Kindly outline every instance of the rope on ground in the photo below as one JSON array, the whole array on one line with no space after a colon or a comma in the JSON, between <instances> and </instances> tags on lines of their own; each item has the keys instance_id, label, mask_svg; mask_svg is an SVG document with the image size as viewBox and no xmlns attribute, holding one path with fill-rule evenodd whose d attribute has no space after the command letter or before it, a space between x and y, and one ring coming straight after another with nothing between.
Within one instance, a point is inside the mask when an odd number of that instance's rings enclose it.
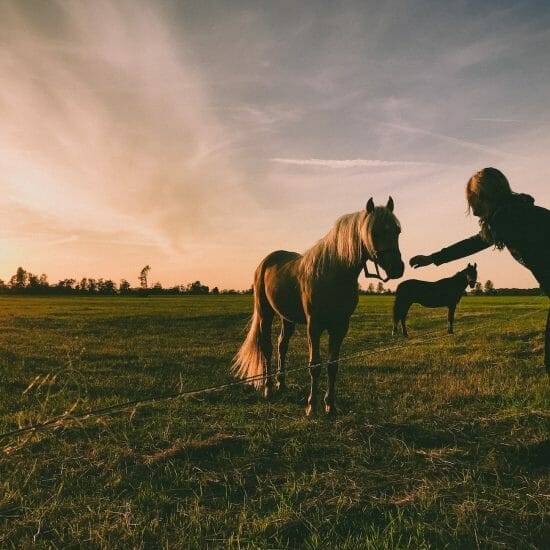
<instances>
[{"instance_id":1,"label":"rope on ground","mask_svg":"<svg viewBox=\"0 0 550 550\"><path fill-rule=\"evenodd\" d=\"M278 373L274 372L268 375L261 374L244 378L230 383L177 392L169 392L143 398L132 400L102 408L93 409L77 414L64 413L53 417L45 421L6 432L0 434L0 440L29 433L41 431L48 428L54 428L62 426L64 421L82 421L90 418L103 416L123 411L129 408L144 405L152 404L159 401L171 400L219 391L247 384L259 380L276 377ZM339 357L338 362L344 362L354 358L383 353L417 344L448 338L449 334L442 334L438 331L434 331L425 336L405 340L401 343L383 348L367 349ZM313 365L300 365L286 369L284 374L328 364L324 361ZM518 319L529 316L547 309L537 308L514 318ZM477 325L468 329L461 329L460 334L471 332L477 329Z\"/></svg>"}]
</instances>

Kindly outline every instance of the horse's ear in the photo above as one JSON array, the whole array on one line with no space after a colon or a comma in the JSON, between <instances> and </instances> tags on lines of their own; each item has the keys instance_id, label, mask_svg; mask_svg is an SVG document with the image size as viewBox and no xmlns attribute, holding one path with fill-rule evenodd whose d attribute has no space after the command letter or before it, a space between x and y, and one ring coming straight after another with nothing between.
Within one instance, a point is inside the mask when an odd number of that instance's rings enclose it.
<instances>
[{"instance_id":1,"label":"horse's ear","mask_svg":"<svg viewBox=\"0 0 550 550\"><path fill-rule=\"evenodd\" d=\"M387 203L386 208L388 208L392 213L394 209L394 202L391 196L390 196Z\"/></svg>"},{"instance_id":2,"label":"horse's ear","mask_svg":"<svg viewBox=\"0 0 550 550\"><path fill-rule=\"evenodd\" d=\"M372 196L368 201L366 205L366 210L369 215L375 208Z\"/></svg>"}]
</instances>

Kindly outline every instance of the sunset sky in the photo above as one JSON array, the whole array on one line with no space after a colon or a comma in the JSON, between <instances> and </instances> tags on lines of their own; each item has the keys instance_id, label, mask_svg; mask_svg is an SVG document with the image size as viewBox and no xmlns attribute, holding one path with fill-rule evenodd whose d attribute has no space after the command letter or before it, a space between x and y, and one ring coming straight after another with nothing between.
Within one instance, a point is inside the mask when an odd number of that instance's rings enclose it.
<instances>
[{"instance_id":1,"label":"sunset sky","mask_svg":"<svg viewBox=\"0 0 550 550\"><path fill-rule=\"evenodd\" d=\"M196 281L221 288L248 288L257 263L275 249L304 251L325 234L340 215L363 208L370 196L383 205L392 194L403 229L401 248L404 258L437 250L477 231L476 218L467 215L463 188L472 173L486 166L500 167L516 190L532 194L540 205L550 208L550 3L543 1L299 1L57 1L0 0L0 278L8 280L20 265L34 273L47 273L51 283L66 277L126 278L136 287L142 266L151 265L150 280L168 286ZM489 250L474 256L482 283L489 278L498 286L536 287L535 279L506 252ZM437 268L407 269L404 276L432 280L455 273L467 264L466 258Z\"/></svg>"}]
</instances>

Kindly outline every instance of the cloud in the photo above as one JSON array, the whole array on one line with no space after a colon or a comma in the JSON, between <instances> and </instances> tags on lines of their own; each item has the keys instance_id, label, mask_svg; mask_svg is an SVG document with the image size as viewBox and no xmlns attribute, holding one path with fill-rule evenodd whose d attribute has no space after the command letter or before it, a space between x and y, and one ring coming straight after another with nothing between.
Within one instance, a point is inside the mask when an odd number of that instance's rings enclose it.
<instances>
[{"instance_id":1,"label":"cloud","mask_svg":"<svg viewBox=\"0 0 550 550\"><path fill-rule=\"evenodd\" d=\"M1 202L7 212L16 203L26 205L24 222L31 227L34 219L45 217L68 233L95 232L101 241L105 233L123 234L123 242L154 242L169 255L184 249L186 243L216 234L229 210L226 194L235 198L246 209L248 196L241 194L237 163L226 154L233 138L216 116L198 64L193 60L183 36L177 36L166 12L147 2L97 2L89 3L57 3L37 14L25 2L2 3L0 14L6 31L0 62L3 84L0 90L0 137L3 195Z\"/></svg>"},{"instance_id":2,"label":"cloud","mask_svg":"<svg viewBox=\"0 0 550 550\"><path fill-rule=\"evenodd\" d=\"M432 131L405 125L386 123L384 125L391 129L406 133L423 135L434 139L441 140L454 145L492 155L504 157L511 157L520 158L524 160L528 160L528 158L515 153L505 151L495 148L483 145L473 141L460 139L437 132Z\"/></svg>"},{"instance_id":3,"label":"cloud","mask_svg":"<svg viewBox=\"0 0 550 550\"><path fill-rule=\"evenodd\" d=\"M405 166L411 167L418 166L436 166L436 163L409 161L393 161L373 159L347 159L343 160L329 159L303 159L281 158L272 158L271 161L283 164L288 164L302 166L326 167L332 169L363 168L379 168Z\"/></svg>"}]
</instances>

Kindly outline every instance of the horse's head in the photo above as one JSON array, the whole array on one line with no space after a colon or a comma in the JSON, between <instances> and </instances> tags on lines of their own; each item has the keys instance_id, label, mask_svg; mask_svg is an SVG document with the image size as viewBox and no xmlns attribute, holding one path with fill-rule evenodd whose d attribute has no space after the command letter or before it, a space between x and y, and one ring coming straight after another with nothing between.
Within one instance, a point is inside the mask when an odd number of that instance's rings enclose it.
<instances>
[{"instance_id":1,"label":"horse's head","mask_svg":"<svg viewBox=\"0 0 550 550\"><path fill-rule=\"evenodd\" d=\"M468 263L468 265L463 271L463 272L466 277L467 282L468 286L472 289L474 288L477 281L477 263L472 264Z\"/></svg>"},{"instance_id":2,"label":"horse's head","mask_svg":"<svg viewBox=\"0 0 550 550\"><path fill-rule=\"evenodd\" d=\"M371 260L383 268L389 278L392 279L400 278L403 274L405 265L402 260L398 242L401 231L401 227L399 221L393 213L394 207L393 199L390 197L385 207L380 206L375 207L372 197L367 203L366 208L366 218L365 229L362 236L364 245Z\"/></svg>"}]
</instances>

